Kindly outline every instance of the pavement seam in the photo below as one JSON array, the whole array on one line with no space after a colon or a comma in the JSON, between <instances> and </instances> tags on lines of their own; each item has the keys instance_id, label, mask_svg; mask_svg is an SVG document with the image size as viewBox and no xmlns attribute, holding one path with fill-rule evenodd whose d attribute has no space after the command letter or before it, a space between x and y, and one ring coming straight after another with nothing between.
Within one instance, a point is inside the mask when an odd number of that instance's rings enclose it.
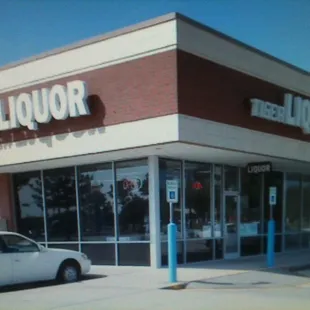
<instances>
[{"instance_id":1,"label":"pavement seam","mask_svg":"<svg viewBox=\"0 0 310 310\"><path fill-rule=\"evenodd\" d=\"M213 290L220 291L232 291L251 290L271 290L275 289L292 288L297 288L310 287L310 282L302 284L291 284L277 285L266 287L254 287L234 288L219 288L221 287L213 288L189 288L185 290L188 291L205 291L203 290L211 291L215 291Z\"/></svg>"},{"instance_id":2,"label":"pavement seam","mask_svg":"<svg viewBox=\"0 0 310 310\"><path fill-rule=\"evenodd\" d=\"M283 269L287 269L291 273L287 275L292 275L298 277L306 277L299 274L298 271L303 270L303 268L307 268L310 266L305 264L298 266L294 266L292 267L291 265L283 264L283 265L272 267L263 267L251 270L247 270L237 271L233 273L229 274L221 275L208 278L207 277L208 280L217 279L225 277L230 277L251 272L264 272L270 270L270 271L274 271ZM163 287L160 289L175 290L182 290L187 289L187 286L191 283L207 279L205 277L189 281L180 281L180 283L178 283L166 286L167 287ZM225 288L210 288L210 290L219 290L219 289L223 290ZM227 288L227 290L240 290L240 288ZM295 287L297 286L291 285L287 285L290 287ZM261 288L256 288L259 289L266 289L268 288L259 287ZM286 285L282 285L279 287L286 287ZM247 288L250 289L255 289L254 287L252 288ZM193 290L191 289L189 288L189 290Z\"/></svg>"}]
</instances>

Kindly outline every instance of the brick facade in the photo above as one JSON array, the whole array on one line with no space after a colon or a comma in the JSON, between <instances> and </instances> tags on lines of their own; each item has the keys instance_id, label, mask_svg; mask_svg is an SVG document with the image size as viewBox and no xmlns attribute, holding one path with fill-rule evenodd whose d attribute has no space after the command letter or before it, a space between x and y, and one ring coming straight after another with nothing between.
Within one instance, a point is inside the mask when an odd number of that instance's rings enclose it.
<instances>
[{"instance_id":1,"label":"brick facade","mask_svg":"<svg viewBox=\"0 0 310 310\"><path fill-rule=\"evenodd\" d=\"M249 99L256 97L282 106L285 89L259 79L181 51L169 51L108 67L72 76L8 93L0 95L0 99L6 100L8 96L30 91L44 87L49 87L57 83L64 84L68 81L79 79L85 81L88 87L91 115L63 121L52 120L49 124L39 124L39 131L33 131L23 128L0 133L0 143L17 141L93 128L178 113L215 121L300 140L308 141L310 138L302 133L301 129L288 126L282 124L251 117Z\"/></svg>"},{"instance_id":2,"label":"brick facade","mask_svg":"<svg viewBox=\"0 0 310 310\"><path fill-rule=\"evenodd\" d=\"M295 93L259 79L195 56L182 51L178 51L178 91L179 113L183 114L250 129L300 140L310 141L310 136L303 134L301 129L262 119L251 117L251 109L249 99L256 97L263 100L283 106L284 92Z\"/></svg>"},{"instance_id":3,"label":"brick facade","mask_svg":"<svg viewBox=\"0 0 310 310\"><path fill-rule=\"evenodd\" d=\"M79 79L87 82L91 115L77 118L73 118L62 121L53 120L48 124L39 124L39 131L30 131L26 128L0 132L1 143L11 142L82 130L111 125L132 121L177 113L176 51L169 51L151 56L80 74L22 89L0 95L0 99L6 100L8 96L17 95L22 92L30 92L35 89L39 89L43 87L50 87L58 83L63 85L68 81Z\"/></svg>"}]
</instances>

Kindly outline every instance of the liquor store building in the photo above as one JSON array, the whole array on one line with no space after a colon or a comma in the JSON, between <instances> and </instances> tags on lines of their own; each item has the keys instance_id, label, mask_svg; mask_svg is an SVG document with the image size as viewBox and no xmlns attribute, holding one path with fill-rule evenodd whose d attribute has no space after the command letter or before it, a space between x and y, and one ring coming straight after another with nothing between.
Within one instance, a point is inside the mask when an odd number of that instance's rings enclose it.
<instances>
[{"instance_id":1,"label":"liquor store building","mask_svg":"<svg viewBox=\"0 0 310 310\"><path fill-rule=\"evenodd\" d=\"M177 180L179 188L178 203L173 205L174 220L177 225L178 263L183 264L202 261L228 259L254 255L265 255L270 186L276 188L276 203L272 210L276 225L275 248L277 252L306 250L310 248L310 75L305 72L179 14L174 13L1 68L0 77L0 228L21 232L48 247L79 250L86 253L96 265L137 265L158 268L167 265L167 225L169 221L169 205L166 200L166 180Z\"/></svg>"}]
</instances>

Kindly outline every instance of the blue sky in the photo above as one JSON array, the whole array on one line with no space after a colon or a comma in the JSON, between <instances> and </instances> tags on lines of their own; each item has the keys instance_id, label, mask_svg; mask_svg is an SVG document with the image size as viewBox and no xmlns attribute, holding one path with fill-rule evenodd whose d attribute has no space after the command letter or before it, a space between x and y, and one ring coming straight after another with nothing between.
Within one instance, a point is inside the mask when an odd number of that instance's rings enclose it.
<instances>
[{"instance_id":1,"label":"blue sky","mask_svg":"<svg viewBox=\"0 0 310 310\"><path fill-rule=\"evenodd\" d=\"M90 37L110 31L164 14L177 11L283 60L310 71L310 0L0 0L0 66Z\"/></svg>"}]
</instances>

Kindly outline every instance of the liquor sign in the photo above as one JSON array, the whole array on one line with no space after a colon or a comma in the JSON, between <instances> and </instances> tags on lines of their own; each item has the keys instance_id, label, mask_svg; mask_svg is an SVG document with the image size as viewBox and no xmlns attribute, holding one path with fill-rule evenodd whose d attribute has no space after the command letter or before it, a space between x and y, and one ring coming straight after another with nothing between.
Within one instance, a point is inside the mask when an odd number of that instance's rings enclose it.
<instances>
[{"instance_id":1,"label":"liquor sign","mask_svg":"<svg viewBox=\"0 0 310 310\"><path fill-rule=\"evenodd\" d=\"M66 86L57 84L48 89L49 88L43 88L39 90L34 90L30 93L27 92L21 93L17 96L9 96L6 101L0 99L0 131L4 131L22 127L20 126L26 127L30 130L38 130L38 123L49 123L52 119L59 120L64 120L70 117L74 118L91 114L87 102L88 95L87 90L86 83L82 81L76 80L67 83Z\"/></svg>"},{"instance_id":2,"label":"liquor sign","mask_svg":"<svg viewBox=\"0 0 310 310\"><path fill-rule=\"evenodd\" d=\"M272 163L270 162L260 162L258 163L249 163L247 166L247 172L250 174L269 173L272 172Z\"/></svg>"},{"instance_id":3,"label":"liquor sign","mask_svg":"<svg viewBox=\"0 0 310 310\"><path fill-rule=\"evenodd\" d=\"M283 105L279 105L256 98L250 99L251 105L251 116L261 118L269 121L276 122L295 127L301 128L304 134L310 134L310 100L302 98L299 96L294 96L288 93L284 95L284 100Z\"/></svg>"}]
</instances>

